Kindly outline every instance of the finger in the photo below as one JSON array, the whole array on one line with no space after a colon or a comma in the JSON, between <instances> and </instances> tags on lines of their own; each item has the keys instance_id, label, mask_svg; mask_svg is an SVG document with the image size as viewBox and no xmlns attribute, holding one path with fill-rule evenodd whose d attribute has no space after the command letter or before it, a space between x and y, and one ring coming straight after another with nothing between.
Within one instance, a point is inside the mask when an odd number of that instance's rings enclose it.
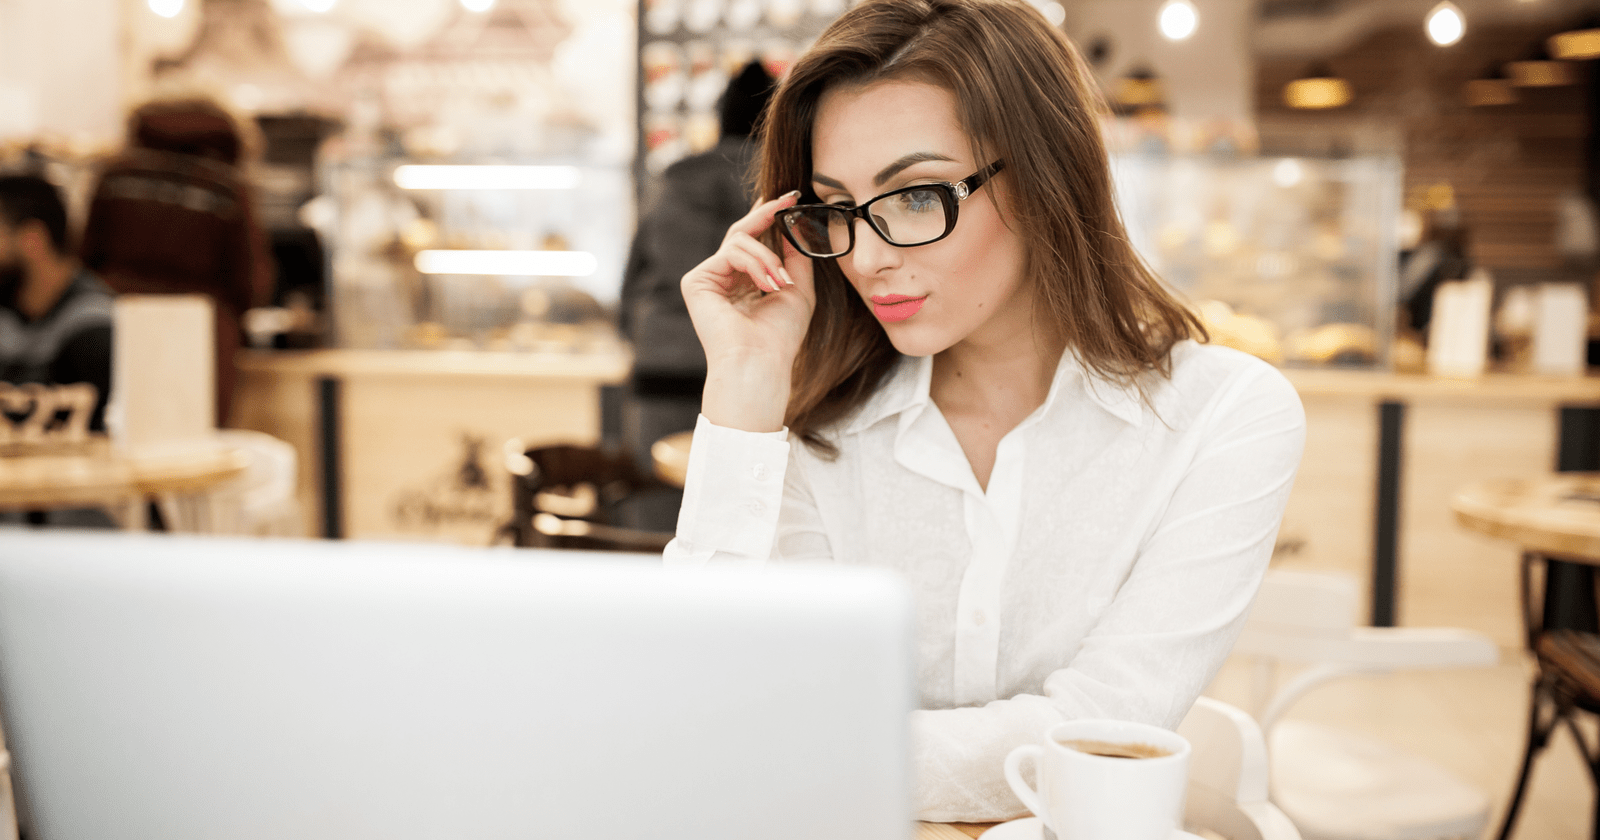
<instances>
[{"instance_id":1,"label":"finger","mask_svg":"<svg viewBox=\"0 0 1600 840\"><path fill-rule=\"evenodd\" d=\"M797 203L801 194L799 190L794 190L776 198L756 204L748 214L729 227L729 234L737 232L756 237L770 228L776 213Z\"/></svg>"},{"instance_id":2,"label":"finger","mask_svg":"<svg viewBox=\"0 0 1600 840\"><path fill-rule=\"evenodd\" d=\"M763 266L766 274L780 286L793 286L793 281L785 267L783 260L762 242L743 233L732 233L729 237L725 245L755 257Z\"/></svg>"},{"instance_id":3,"label":"finger","mask_svg":"<svg viewBox=\"0 0 1600 840\"><path fill-rule=\"evenodd\" d=\"M767 267L756 255L733 247L728 254L729 265L746 276L757 288L767 292L776 292L783 286L768 273Z\"/></svg>"}]
</instances>

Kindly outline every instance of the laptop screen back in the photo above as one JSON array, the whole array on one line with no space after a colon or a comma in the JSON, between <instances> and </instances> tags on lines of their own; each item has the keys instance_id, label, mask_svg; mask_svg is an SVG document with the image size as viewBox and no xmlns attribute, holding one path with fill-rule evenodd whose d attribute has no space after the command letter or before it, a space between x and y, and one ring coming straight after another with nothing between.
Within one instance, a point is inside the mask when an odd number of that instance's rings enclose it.
<instances>
[{"instance_id":1,"label":"laptop screen back","mask_svg":"<svg viewBox=\"0 0 1600 840\"><path fill-rule=\"evenodd\" d=\"M125 837L334 840L422 838L889 838L910 836L907 713L913 705L910 598L899 580L859 568L669 571L650 557L375 544L0 532L0 706L22 804L35 840L92 840Z\"/></svg>"}]
</instances>

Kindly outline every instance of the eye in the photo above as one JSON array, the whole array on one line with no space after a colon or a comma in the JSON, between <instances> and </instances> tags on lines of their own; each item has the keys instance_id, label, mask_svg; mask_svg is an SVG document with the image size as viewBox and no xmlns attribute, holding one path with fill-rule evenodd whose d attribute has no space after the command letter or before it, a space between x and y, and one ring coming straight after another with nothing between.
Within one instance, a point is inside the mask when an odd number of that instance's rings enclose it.
<instances>
[{"instance_id":1,"label":"eye","mask_svg":"<svg viewBox=\"0 0 1600 840\"><path fill-rule=\"evenodd\" d=\"M917 213L933 211L940 208L942 201L939 189L919 189L905 192L900 194L896 197L901 208L907 211Z\"/></svg>"}]
</instances>

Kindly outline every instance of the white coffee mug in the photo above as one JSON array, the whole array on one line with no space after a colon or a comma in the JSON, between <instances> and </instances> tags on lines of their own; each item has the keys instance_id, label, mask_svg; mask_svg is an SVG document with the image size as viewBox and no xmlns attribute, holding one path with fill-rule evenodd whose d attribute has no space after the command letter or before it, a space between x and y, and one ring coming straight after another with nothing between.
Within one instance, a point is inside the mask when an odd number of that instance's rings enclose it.
<instances>
[{"instance_id":1,"label":"white coffee mug","mask_svg":"<svg viewBox=\"0 0 1600 840\"><path fill-rule=\"evenodd\" d=\"M1170 840L1181 825L1190 748L1188 742L1174 732L1152 725L1118 720L1090 719L1059 723L1047 731L1042 745L1018 746L1007 757L1004 770L1007 781L1025 806L1062 840ZM1037 789L1023 780L1022 765L1029 760L1034 764Z\"/></svg>"}]
</instances>

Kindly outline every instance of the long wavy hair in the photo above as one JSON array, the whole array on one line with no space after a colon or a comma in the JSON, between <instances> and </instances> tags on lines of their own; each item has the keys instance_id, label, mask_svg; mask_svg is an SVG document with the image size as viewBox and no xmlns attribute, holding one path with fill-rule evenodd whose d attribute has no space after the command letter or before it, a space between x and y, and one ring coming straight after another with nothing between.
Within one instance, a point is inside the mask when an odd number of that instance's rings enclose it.
<instances>
[{"instance_id":1,"label":"long wavy hair","mask_svg":"<svg viewBox=\"0 0 1600 840\"><path fill-rule=\"evenodd\" d=\"M813 128L820 97L830 87L910 78L950 90L976 160L1005 160L1005 218L1025 243L1025 267L1046 335L1061 337L1095 376L1144 389L1145 374L1171 375L1170 351L1177 341L1206 335L1200 321L1163 286L1130 245L1114 202L1108 158L1101 135L1102 98L1076 47L1025 0L867 0L839 17L794 65L768 105L763 125L758 194L771 197L798 187L811 202ZM826 456L838 452L824 432L866 401L899 357L886 334L843 276L836 260L814 260L817 304L795 365L786 423L802 440Z\"/></svg>"}]
</instances>

